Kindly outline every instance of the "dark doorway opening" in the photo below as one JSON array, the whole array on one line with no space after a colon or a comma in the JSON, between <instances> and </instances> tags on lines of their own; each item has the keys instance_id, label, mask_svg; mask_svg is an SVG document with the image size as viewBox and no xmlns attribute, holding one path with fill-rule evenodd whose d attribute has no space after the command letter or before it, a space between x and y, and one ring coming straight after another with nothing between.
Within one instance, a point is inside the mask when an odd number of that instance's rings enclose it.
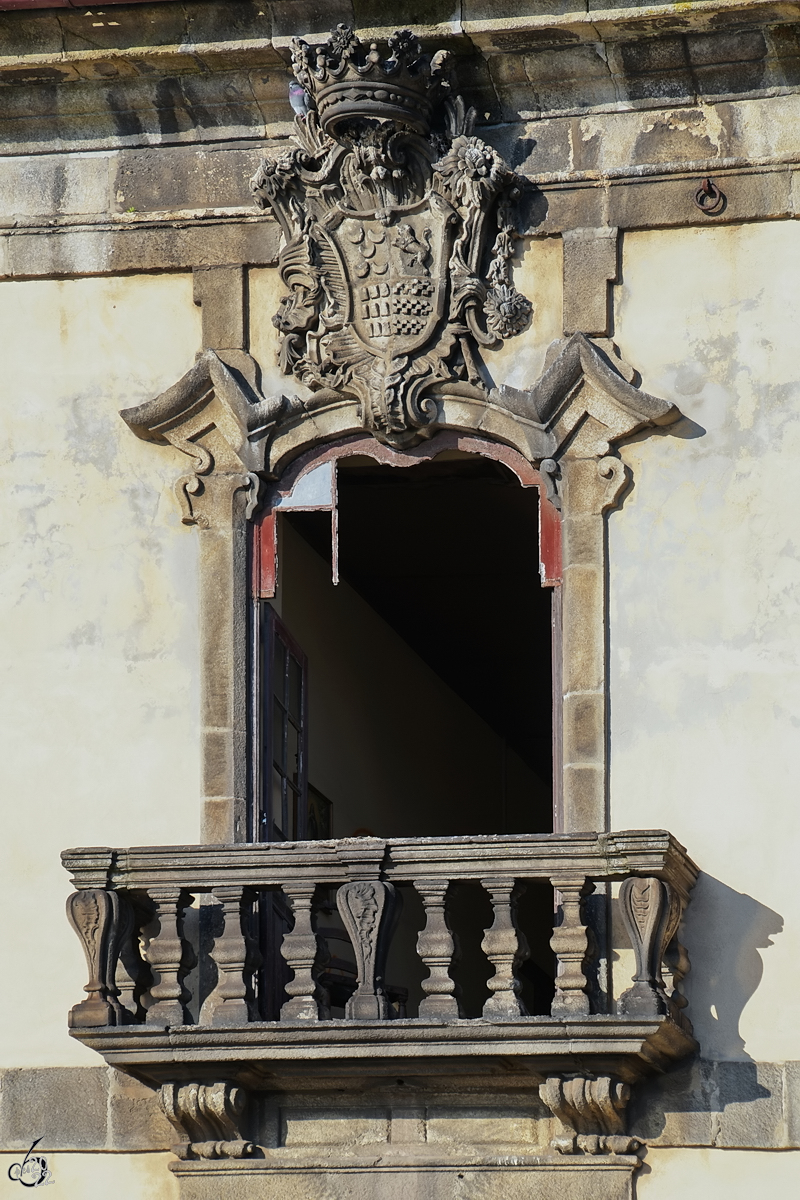
<instances>
[{"instance_id":1,"label":"dark doorway opening","mask_svg":"<svg viewBox=\"0 0 800 1200\"><path fill-rule=\"evenodd\" d=\"M542 587L539 576L539 499L536 487L524 487L506 466L480 455L448 450L429 462L393 468L365 456L342 457L337 462L338 587L332 583L332 511L285 511L279 519L280 581L276 601L282 621L308 660L308 791L325 805L328 836L420 837L552 832L552 589ZM486 980L493 971L480 945L492 917L488 896L477 879L452 883L448 898L449 917L460 952L452 964L464 1016L478 1017L489 994ZM544 883L521 889L517 920L531 952L519 971L522 999L529 1013L547 1013L553 993L552 888ZM417 1016L425 970L415 948L425 915L414 887L403 885L402 912L387 963L386 987L397 1016ZM320 887L314 901L316 927L327 939L330 956L322 981L330 996L332 1016L343 1017L345 1000L355 987L355 958L336 907L335 890ZM290 918L277 910L262 926L265 963L272 948L269 987L262 986L263 1014L274 1020L282 1002L286 971L276 949Z\"/></svg>"},{"instance_id":2,"label":"dark doorway opening","mask_svg":"<svg viewBox=\"0 0 800 1200\"><path fill-rule=\"evenodd\" d=\"M340 576L500 739L490 816L478 823L464 810L462 827L450 821L447 834L552 832L552 733L551 590L540 585L538 550L538 494L536 488L524 488L505 466L489 459L453 451L443 453L432 462L399 469L363 457L343 458L338 463L338 535ZM329 563L331 554L330 518L327 513L289 513L284 519ZM435 730L414 730L413 711L398 736L412 755L414 737L435 736ZM517 757L530 773L523 784L510 778Z\"/></svg>"}]
</instances>

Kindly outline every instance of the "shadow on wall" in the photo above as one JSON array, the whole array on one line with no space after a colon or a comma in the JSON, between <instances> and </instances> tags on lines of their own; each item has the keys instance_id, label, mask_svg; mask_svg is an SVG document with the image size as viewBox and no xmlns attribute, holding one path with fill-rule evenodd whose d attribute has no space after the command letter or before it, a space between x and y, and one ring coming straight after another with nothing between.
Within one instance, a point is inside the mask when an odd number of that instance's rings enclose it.
<instances>
[{"instance_id":1,"label":"shadow on wall","mask_svg":"<svg viewBox=\"0 0 800 1200\"><path fill-rule=\"evenodd\" d=\"M689 906L683 936L693 966L685 981L690 1016L704 1058L723 1059L750 1059L738 1028L741 1014L761 982L763 971L761 951L773 946L772 937L783 932L783 917L750 896L738 892L711 876L701 873Z\"/></svg>"},{"instance_id":2,"label":"shadow on wall","mask_svg":"<svg viewBox=\"0 0 800 1200\"><path fill-rule=\"evenodd\" d=\"M629 1133L648 1143L665 1146L775 1147L775 1129L781 1125L784 1089L778 1065L752 1061L738 1028L742 1012L762 981L763 965L761 952L774 944L772 938L783 931L783 917L750 896L739 893L712 876L701 874L692 896L683 936L693 966L685 981L689 1015L700 1047L699 1054L635 1088L628 1114Z\"/></svg>"}]
</instances>

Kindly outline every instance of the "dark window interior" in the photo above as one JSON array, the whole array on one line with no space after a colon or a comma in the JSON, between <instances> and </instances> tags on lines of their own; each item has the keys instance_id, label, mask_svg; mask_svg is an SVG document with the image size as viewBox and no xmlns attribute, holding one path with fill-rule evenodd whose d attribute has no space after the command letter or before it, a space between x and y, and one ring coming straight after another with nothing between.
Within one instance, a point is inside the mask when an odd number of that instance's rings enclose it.
<instances>
[{"instance_id":1,"label":"dark window interior","mask_svg":"<svg viewBox=\"0 0 800 1200\"><path fill-rule=\"evenodd\" d=\"M340 460L338 498L339 560L340 574L457 694L485 720L544 782L552 780L552 713L550 591L540 586L538 567L538 497L535 489L522 487L503 465L477 456L444 461L407 468L386 467L366 458ZM320 555L330 560L330 517L324 513L292 513L287 519ZM553 828L549 812L526 817L522 828L512 813L497 832L545 832Z\"/></svg>"}]
</instances>

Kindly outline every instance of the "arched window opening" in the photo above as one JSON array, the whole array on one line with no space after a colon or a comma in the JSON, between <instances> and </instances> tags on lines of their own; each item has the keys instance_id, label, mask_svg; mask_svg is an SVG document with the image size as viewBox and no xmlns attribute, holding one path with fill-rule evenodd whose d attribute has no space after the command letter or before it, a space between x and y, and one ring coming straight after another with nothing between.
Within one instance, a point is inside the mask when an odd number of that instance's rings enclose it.
<instances>
[{"instance_id":1,"label":"arched window opening","mask_svg":"<svg viewBox=\"0 0 800 1200\"><path fill-rule=\"evenodd\" d=\"M261 670L254 702L260 706L251 832L252 840L365 836L405 838L550 832L553 827L552 595L540 580L539 488L523 484L503 461L452 448L401 466L358 452L312 466L281 488L266 515L279 550L272 598L254 601ZM492 915L488 898L478 881L453 884L447 909L462 952L453 970L465 1015L479 1015L489 994L485 981L492 972L480 943ZM518 918L532 954L519 973L528 1012L547 1012L553 989L553 959L548 937L553 889L531 885L519 899ZM425 917L416 890L402 886L402 912L387 966L386 987L397 1015L416 1016L423 970L414 946ZM336 909L335 889L315 894L315 928L325 936L331 955L322 980L336 1016L355 986L352 950ZM270 904L262 923L262 949L274 968L265 972L264 991L270 1011L280 1008L284 968L274 951L291 919Z\"/></svg>"},{"instance_id":2,"label":"arched window opening","mask_svg":"<svg viewBox=\"0 0 800 1200\"><path fill-rule=\"evenodd\" d=\"M260 760L253 787L252 841L309 837L309 814L314 835L408 837L552 831L553 737L551 589L539 581L539 489L523 486L504 463L458 450L401 469L357 453L336 462L335 500L324 503L318 489L298 487L299 507L277 503L270 515L281 551L273 598L257 604L261 670L255 701ZM307 715L301 738L297 729L299 710L288 711L289 692L304 693ZM286 819L287 791L296 798L303 792L305 810ZM305 658L309 666L301 689L298 672Z\"/></svg>"}]
</instances>

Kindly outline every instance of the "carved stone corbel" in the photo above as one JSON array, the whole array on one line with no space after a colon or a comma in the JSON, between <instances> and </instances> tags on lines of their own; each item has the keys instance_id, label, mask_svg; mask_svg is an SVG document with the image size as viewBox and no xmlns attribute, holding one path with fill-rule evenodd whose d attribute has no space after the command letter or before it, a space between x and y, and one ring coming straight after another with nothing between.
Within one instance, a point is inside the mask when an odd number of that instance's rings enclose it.
<instances>
[{"instance_id":1,"label":"carved stone corbel","mask_svg":"<svg viewBox=\"0 0 800 1200\"><path fill-rule=\"evenodd\" d=\"M199 1158L210 1159L247 1157L254 1151L254 1145L241 1136L241 1121L247 1098L245 1090L228 1082L216 1082L211 1084L194 1083L182 1084L171 1083L163 1085L159 1092L159 1102L166 1116L181 1136L182 1141L171 1149L181 1159Z\"/></svg>"},{"instance_id":2,"label":"carved stone corbel","mask_svg":"<svg viewBox=\"0 0 800 1200\"><path fill-rule=\"evenodd\" d=\"M587 1154L627 1154L635 1152L641 1146L637 1140L626 1135L624 1117L630 1094L629 1085L609 1076L590 1077L584 1076L551 1076L539 1087L540 1097L560 1123L560 1128L551 1141L551 1146L561 1154L571 1154L581 1151Z\"/></svg>"}]
</instances>

